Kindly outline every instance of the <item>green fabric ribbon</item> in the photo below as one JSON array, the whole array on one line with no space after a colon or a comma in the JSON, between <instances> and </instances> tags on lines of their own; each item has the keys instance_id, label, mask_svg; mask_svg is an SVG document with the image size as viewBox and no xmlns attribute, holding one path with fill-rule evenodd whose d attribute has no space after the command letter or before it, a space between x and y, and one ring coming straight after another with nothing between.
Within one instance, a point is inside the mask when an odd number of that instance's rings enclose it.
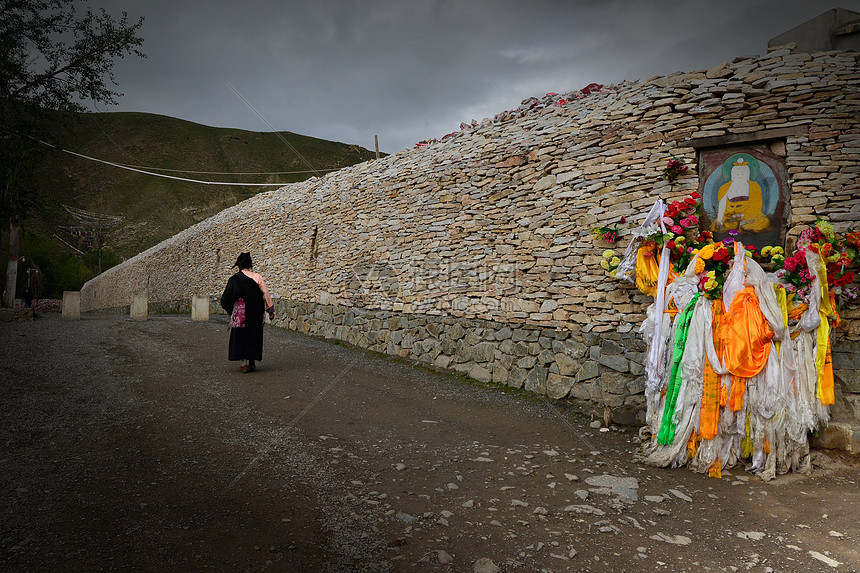
<instances>
[{"instance_id":1,"label":"green fabric ribbon","mask_svg":"<svg viewBox=\"0 0 860 573\"><path fill-rule=\"evenodd\" d=\"M700 296L700 292L696 292L693 298L678 317L678 327L676 331L672 357L672 366L661 425L658 437L658 444L669 445L673 443L675 436L676 426L673 420L679 391L682 381L680 373L680 364L683 357L694 307Z\"/></svg>"}]
</instances>

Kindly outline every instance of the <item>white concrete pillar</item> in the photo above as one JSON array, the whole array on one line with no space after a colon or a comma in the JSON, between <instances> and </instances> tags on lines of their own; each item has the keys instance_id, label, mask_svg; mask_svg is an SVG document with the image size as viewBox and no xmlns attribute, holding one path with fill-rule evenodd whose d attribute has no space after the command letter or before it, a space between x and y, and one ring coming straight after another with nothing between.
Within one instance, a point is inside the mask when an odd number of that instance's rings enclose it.
<instances>
[{"instance_id":1,"label":"white concrete pillar","mask_svg":"<svg viewBox=\"0 0 860 573\"><path fill-rule=\"evenodd\" d=\"M209 300L208 296L202 296L196 295L192 297L191 312L192 321L209 321Z\"/></svg>"},{"instance_id":2,"label":"white concrete pillar","mask_svg":"<svg viewBox=\"0 0 860 573\"><path fill-rule=\"evenodd\" d=\"M130 310L130 315L133 320L143 321L147 320L148 308L148 293L145 291L133 292Z\"/></svg>"},{"instance_id":3,"label":"white concrete pillar","mask_svg":"<svg viewBox=\"0 0 860 573\"><path fill-rule=\"evenodd\" d=\"M81 317L81 295L80 291L63 291L62 308L62 318L65 320L79 320Z\"/></svg>"}]
</instances>

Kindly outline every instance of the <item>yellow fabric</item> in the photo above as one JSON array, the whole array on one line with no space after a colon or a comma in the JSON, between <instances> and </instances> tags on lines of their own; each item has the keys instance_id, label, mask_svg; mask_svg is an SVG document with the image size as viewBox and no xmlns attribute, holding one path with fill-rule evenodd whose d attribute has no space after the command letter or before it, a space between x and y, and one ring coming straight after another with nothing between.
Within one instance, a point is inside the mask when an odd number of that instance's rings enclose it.
<instances>
[{"instance_id":1,"label":"yellow fabric","mask_svg":"<svg viewBox=\"0 0 860 573\"><path fill-rule=\"evenodd\" d=\"M784 287L780 285L774 285L774 289L778 303L781 309L782 323L784 327L788 325L788 305L786 292ZM780 351L781 345L781 341L775 341L775 348L778 354Z\"/></svg>"},{"instance_id":2,"label":"yellow fabric","mask_svg":"<svg viewBox=\"0 0 860 573\"><path fill-rule=\"evenodd\" d=\"M821 259L818 270L821 286L821 306L819 312L821 320L816 332L816 367L818 382L816 396L823 405L831 405L835 404L834 378L832 364L830 341L830 323L828 319L835 315L827 283L825 263Z\"/></svg>"},{"instance_id":3,"label":"yellow fabric","mask_svg":"<svg viewBox=\"0 0 860 573\"><path fill-rule=\"evenodd\" d=\"M744 437L741 441L741 453L744 458L751 458L753 454L753 446L751 438L750 425L750 415L751 414L747 413L745 419L745 432Z\"/></svg>"},{"instance_id":4,"label":"yellow fabric","mask_svg":"<svg viewBox=\"0 0 860 573\"><path fill-rule=\"evenodd\" d=\"M637 251L636 268L636 286L642 293L653 297L656 296L656 291L658 282L659 268L656 254L654 248L650 246L640 246Z\"/></svg>"},{"instance_id":5,"label":"yellow fabric","mask_svg":"<svg viewBox=\"0 0 860 573\"><path fill-rule=\"evenodd\" d=\"M736 377L751 378L760 372L766 364L769 356L773 334L760 308L758 299L752 286L747 286L736 295L726 315L721 332L721 342L725 357L727 370Z\"/></svg>"}]
</instances>

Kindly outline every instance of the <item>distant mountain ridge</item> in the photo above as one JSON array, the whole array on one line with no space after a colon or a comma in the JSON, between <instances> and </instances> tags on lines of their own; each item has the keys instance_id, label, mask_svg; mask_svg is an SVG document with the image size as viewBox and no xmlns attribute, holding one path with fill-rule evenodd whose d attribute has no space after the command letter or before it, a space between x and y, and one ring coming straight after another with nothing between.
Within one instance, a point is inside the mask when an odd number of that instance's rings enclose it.
<instances>
[{"instance_id":1,"label":"distant mountain ridge","mask_svg":"<svg viewBox=\"0 0 860 573\"><path fill-rule=\"evenodd\" d=\"M107 162L131 166L138 170L156 172L176 178L234 183L292 183L375 158L375 153L359 146L329 141L287 132L254 132L237 129L210 127L179 119L147 113L116 112L112 113L51 114L39 131L51 133L50 142L58 148L46 153L35 176L39 186L40 209L29 216L24 225L64 244L63 248L84 248L93 241L82 227L80 212L121 222L113 226L105 225L100 242L122 257L130 257L196 223L257 193L274 187L211 185L162 177L124 169L63 152L59 148Z\"/></svg>"}]
</instances>

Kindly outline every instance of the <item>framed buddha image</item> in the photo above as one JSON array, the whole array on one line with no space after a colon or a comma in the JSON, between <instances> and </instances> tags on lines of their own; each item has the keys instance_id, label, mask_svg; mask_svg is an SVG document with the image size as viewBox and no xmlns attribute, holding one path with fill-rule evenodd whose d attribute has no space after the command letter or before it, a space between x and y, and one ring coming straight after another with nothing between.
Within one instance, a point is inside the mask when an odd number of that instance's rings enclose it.
<instances>
[{"instance_id":1,"label":"framed buddha image","mask_svg":"<svg viewBox=\"0 0 860 573\"><path fill-rule=\"evenodd\" d=\"M788 197L787 179L784 160L772 152L767 145L750 145L700 150L700 188L703 204L701 229L713 231L716 242L727 237L730 231L737 231L736 239L747 245L751 244L760 249L766 245L783 246L785 237Z\"/></svg>"}]
</instances>

